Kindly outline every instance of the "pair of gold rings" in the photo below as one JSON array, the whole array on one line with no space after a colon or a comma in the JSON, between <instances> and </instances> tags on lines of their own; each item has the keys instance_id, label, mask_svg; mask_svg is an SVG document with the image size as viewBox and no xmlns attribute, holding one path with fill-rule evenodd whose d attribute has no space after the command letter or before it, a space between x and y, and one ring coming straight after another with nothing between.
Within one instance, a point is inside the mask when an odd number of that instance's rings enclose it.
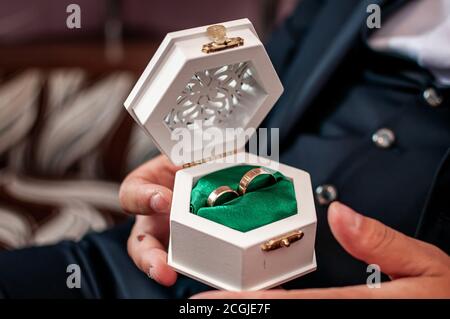
<instances>
[{"instance_id":1,"label":"pair of gold rings","mask_svg":"<svg viewBox=\"0 0 450 319\"><path fill-rule=\"evenodd\" d=\"M211 207L219 205L245 194L249 189L250 185L255 178L262 175L271 175L273 180L275 183L276 179L274 175L274 171L263 167L258 167L250 170L245 174L244 174L239 183L238 191L234 190L228 186L221 186L217 188L211 192L207 199L207 205Z\"/></svg>"}]
</instances>

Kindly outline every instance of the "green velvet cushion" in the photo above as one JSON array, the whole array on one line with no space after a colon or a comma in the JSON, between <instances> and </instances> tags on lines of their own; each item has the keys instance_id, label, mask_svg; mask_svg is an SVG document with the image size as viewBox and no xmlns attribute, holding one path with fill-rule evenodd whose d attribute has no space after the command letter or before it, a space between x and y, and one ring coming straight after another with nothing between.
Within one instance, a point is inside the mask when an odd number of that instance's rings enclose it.
<instances>
[{"instance_id":1,"label":"green velvet cushion","mask_svg":"<svg viewBox=\"0 0 450 319\"><path fill-rule=\"evenodd\" d=\"M226 185L237 191L240 179L245 173L251 169L260 166L240 165L217 171L204 176L198 180L191 193L191 212L200 216L224 225L239 231L244 232L269 224L293 215L297 213L297 205L294 188L292 181L279 172L275 172L276 184L269 175L261 175L254 179L248 192L244 195L230 200L222 205L212 207L208 207L206 204L209 194L218 187Z\"/></svg>"}]
</instances>

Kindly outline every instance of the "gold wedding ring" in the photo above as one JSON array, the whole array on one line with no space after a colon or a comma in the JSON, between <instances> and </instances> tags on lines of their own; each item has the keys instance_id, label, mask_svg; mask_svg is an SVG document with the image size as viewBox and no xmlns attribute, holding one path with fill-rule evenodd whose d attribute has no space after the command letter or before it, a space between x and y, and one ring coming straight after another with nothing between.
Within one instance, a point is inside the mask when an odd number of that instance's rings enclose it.
<instances>
[{"instance_id":1,"label":"gold wedding ring","mask_svg":"<svg viewBox=\"0 0 450 319\"><path fill-rule=\"evenodd\" d=\"M275 171L274 171L261 167L258 168L254 168L248 171L241 179L239 183L239 192L242 196L243 195L247 192L250 185L255 178L261 175L271 175L275 183L276 179L274 175Z\"/></svg>"},{"instance_id":2,"label":"gold wedding ring","mask_svg":"<svg viewBox=\"0 0 450 319\"><path fill-rule=\"evenodd\" d=\"M217 188L212 192L211 192L207 199L207 205L211 207L218 205L220 205L228 201L237 197L239 197L239 193L232 189L228 186L221 186Z\"/></svg>"}]
</instances>

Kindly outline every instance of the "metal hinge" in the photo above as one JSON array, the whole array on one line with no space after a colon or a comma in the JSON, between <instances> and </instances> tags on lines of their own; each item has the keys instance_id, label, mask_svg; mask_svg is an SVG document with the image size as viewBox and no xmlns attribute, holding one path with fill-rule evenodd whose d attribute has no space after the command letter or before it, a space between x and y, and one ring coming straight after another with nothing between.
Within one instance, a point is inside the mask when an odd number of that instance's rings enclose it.
<instances>
[{"instance_id":1,"label":"metal hinge","mask_svg":"<svg viewBox=\"0 0 450 319\"><path fill-rule=\"evenodd\" d=\"M208 162L212 161L229 156L237 153L237 150L233 150L233 151L226 152L221 154L203 159L197 161L189 162L191 163L186 163L182 165L183 168L187 168L195 166Z\"/></svg>"}]
</instances>

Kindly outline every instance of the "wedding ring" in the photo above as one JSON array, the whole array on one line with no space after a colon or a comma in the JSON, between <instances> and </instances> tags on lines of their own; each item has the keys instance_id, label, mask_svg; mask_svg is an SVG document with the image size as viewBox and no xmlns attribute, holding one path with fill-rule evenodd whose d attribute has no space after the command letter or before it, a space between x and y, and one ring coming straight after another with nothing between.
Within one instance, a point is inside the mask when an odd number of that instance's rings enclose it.
<instances>
[{"instance_id":1,"label":"wedding ring","mask_svg":"<svg viewBox=\"0 0 450 319\"><path fill-rule=\"evenodd\" d=\"M228 186L221 186L217 188L212 192L211 192L207 199L207 205L211 207L218 205L220 205L228 201L237 197L239 197L239 193L232 189Z\"/></svg>"},{"instance_id":2,"label":"wedding ring","mask_svg":"<svg viewBox=\"0 0 450 319\"><path fill-rule=\"evenodd\" d=\"M239 183L239 194L244 195L247 191L250 185L255 178L261 175L268 175L272 176L274 182L276 182L276 179L274 175L275 171L267 169L263 167L258 167L260 168L254 168L248 171L241 179Z\"/></svg>"}]
</instances>

